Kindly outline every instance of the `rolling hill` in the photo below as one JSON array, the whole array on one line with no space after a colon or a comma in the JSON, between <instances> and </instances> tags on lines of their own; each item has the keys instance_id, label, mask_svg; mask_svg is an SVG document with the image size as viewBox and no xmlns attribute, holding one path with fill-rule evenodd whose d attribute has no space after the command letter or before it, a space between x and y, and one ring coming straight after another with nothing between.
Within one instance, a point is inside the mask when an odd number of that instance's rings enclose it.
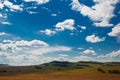
<instances>
[{"instance_id":1,"label":"rolling hill","mask_svg":"<svg viewBox=\"0 0 120 80\"><path fill-rule=\"evenodd\" d=\"M72 62L62 61L64 62L58 61L54 61L52 62L39 65L29 66L11 66L1 65L0 68L0 80L19 80L23 79L30 80L57 80L55 79L60 80L101 80L101 79L104 80L119 80L120 76L120 63L118 62L107 62L103 63L99 62L90 62L92 61L87 62L83 61L77 62ZM100 79L99 78L97 77L100 77Z\"/></svg>"}]
</instances>

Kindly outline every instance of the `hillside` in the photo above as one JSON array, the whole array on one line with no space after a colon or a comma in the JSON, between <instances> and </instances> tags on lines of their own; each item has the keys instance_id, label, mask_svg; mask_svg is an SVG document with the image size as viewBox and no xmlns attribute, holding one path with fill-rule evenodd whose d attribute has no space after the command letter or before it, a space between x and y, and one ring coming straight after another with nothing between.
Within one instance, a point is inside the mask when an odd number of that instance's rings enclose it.
<instances>
[{"instance_id":1,"label":"hillside","mask_svg":"<svg viewBox=\"0 0 120 80\"><path fill-rule=\"evenodd\" d=\"M66 61L62 62L58 61L54 61L52 62L39 65L31 66L1 66L0 69L0 80L19 80L24 79L29 80L57 80L55 79L60 80L101 80L101 79L106 80L119 80L120 76L120 63L118 62L108 62L104 63L96 62L86 62L82 61L78 62L68 62ZM100 79L99 78L97 77L100 77ZM38 79L41 78L43 79ZM34 76L34 79L33 78Z\"/></svg>"},{"instance_id":2,"label":"hillside","mask_svg":"<svg viewBox=\"0 0 120 80\"><path fill-rule=\"evenodd\" d=\"M0 68L2 66L10 66L7 64L0 64Z\"/></svg>"}]
</instances>

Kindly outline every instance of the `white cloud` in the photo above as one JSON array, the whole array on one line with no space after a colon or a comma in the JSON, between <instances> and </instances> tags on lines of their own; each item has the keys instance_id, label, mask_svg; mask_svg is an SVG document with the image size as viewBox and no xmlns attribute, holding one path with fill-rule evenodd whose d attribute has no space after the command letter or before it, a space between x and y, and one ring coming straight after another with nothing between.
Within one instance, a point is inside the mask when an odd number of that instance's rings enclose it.
<instances>
[{"instance_id":1,"label":"white cloud","mask_svg":"<svg viewBox=\"0 0 120 80\"><path fill-rule=\"evenodd\" d=\"M109 26L113 26L113 24L110 24L109 21L103 21L101 22L95 22L94 24L97 26L102 26L100 27Z\"/></svg>"},{"instance_id":2,"label":"white cloud","mask_svg":"<svg viewBox=\"0 0 120 80\"><path fill-rule=\"evenodd\" d=\"M58 58L52 57L52 59L50 60L46 60L46 58L47 57L41 57L45 55L42 54L55 53L60 52L64 52L71 51L72 49L71 47L63 46L49 46L49 44L47 44L47 43L40 40L34 40L30 41L24 40L3 40L0 44L0 63L5 63L9 64L8 63L12 65L27 65L40 64L46 62L43 60L45 60L48 62L52 60L56 60L54 59L58 60ZM63 56L62 54L62 58L63 60ZM4 35L3 32L2 35ZM65 55L64 56L65 58Z\"/></svg>"},{"instance_id":3,"label":"white cloud","mask_svg":"<svg viewBox=\"0 0 120 80\"><path fill-rule=\"evenodd\" d=\"M72 61L78 62L76 61L94 61L94 58L88 56L84 56L83 55L75 57L76 58Z\"/></svg>"},{"instance_id":4,"label":"white cloud","mask_svg":"<svg viewBox=\"0 0 120 80\"><path fill-rule=\"evenodd\" d=\"M3 17L2 13L1 15L0 13L0 17Z\"/></svg>"},{"instance_id":5,"label":"white cloud","mask_svg":"<svg viewBox=\"0 0 120 80\"><path fill-rule=\"evenodd\" d=\"M120 59L120 50L116 51L113 51L113 52L106 55L107 56L111 58L114 58L119 57Z\"/></svg>"},{"instance_id":6,"label":"white cloud","mask_svg":"<svg viewBox=\"0 0 120 80\"><path fill-rule=\"evenodd\" d=\"M53 31L49 29L45 29L47 30L40 30L40 32L44 33L49 36L56 34L56 31Z\"/></svg>"},{"instance_id":7,"label":"white cloud","mask_svg":"<svg viewBox=\"0 0 120 80\"><path fill-rule=\"evenodd\" d=\"M55 29L51 30L51 29L40 30L40 32L44 33L49 36L51 36L57 33L58 32L66 30L65 29L73 31L75 28L74 26L75 22L73 19L67 19L62 22L58 22L55 26ZM71 34L70 33L70 35L71 35Z\"/></svg>"},{"instance_id":8,"label":"white cloud","mask_svg":"<svg viewBox=\"0 0 120 80\"><path fill-rule=\"evenodd\" d=\"M12 25L10 24L12 23L8 22L3 21L3 22L0 23L6 25Z\"/></svg>"},{"instance_id":9,"label":"white cloud","mask_svg":"<svg viewBox=\"0 0 120 80\"><path fill-rule=\"evenodd\" d=\"M118 24L114 27L113 27L111 32L107 34L110 36L118 37L117 38L119 43L120 41L120 23Z\"/></svg>"},{"instance_id":10,"label":"white cloud","mask_svg":"<svg viewBox=\"0 0 120 80\"><path fill-rule=\"evenodd\" d=\"M85 30L86 28L86 26L81 26L81 29Z\"/></svg>"},{"instance_id":11,"label":"white cloud","mask_svg":"<svg viewBox=\"0 0 120 80\"><path fill-rule=\"evenodd\" d=\"M29 11L28 13L31 14L37 14L38 12Z\"/></svg>"},{"instance_id":12,"label":"white cloud","mask_svg":"<svg viewBox=\"0 0 120 80\"><path fill-rule=\"evenodd\" d=\"M31 6L29 7L24 7L24 10L27 10L28 12L32 10L30 9L37 9L37 6Z\"/></svg>"},{"instance_id":13,"label":"white cloud","mask_svg":"<svg viewBox=\"0 0 120 80\"><path fill-rule=\"evenodd\" d=\"M18 46L25 47L23 46L36 47L45 47L49 46L46 42L39 40L34 40L30 41L20 40L22 41L17 41L14 43Z\"/></svg>"},{"instance_id":14,"label":"white cloud","mask_svg":"<svg viewBox=\"0 0 120 80\"><path fill-rule=\"evenodd\" d=\"M7 60L8 58L9 62L20 63L18 62L23 62L24 60L25 55L21 55L13 56L15 55L10 56L12 55L7 55L6 58Z\"/></svg>"},{"instance_id":15,"label":"white cloud","mask_svg":"<svg viewBox=\"0 0 120 80\"><path fill-rule=\"evenodd\" d=\"M2 61L0 61L0 63L6 64L5 63L10 65L19 66L33 65L41 64L42 60L40 59L42 58L37 56L31 55L22 54L18 55L12 55L8 54L10 55L6 55L6 58L5 56L3 60L1 57L0 57ZM6 60L6 61L5 62L5 60Z\"/></svg>"},{"instance_id":16,"label":"white cloud","mask_svg":"<svg viewBox=\"0 0 120 80\"><path fill-rule=\"evenodd\" d=\"M0 52L0 56L4 55L4 52Z\"/></svg>"},{"instance_id":17,"label":"white cloud","mask_svg":"<svg viewBox=\"0 0 120 80\"><path fill-rule=\"evenodd\" d=\"M47 47L35 49L29 51L26 53L37 55L41 55L49 53L57 52L62 51L71 51L72 48L71 47L63 46L56 46L52 47Z\"/></svg>"},{"instance_id":18,"label":"white cloud","mask_svg":"<svg viewBox=\"0 0 120 80\"><path fill-rule=\"evenodd\" d=\"M6 12L4 15L4 13L0 13L0 18L1 22L0 23L5 21L7 17L7 16Z\"/></svg>"},{"instance_id":19,"label":"white cloud","mask_svg":"<svg viewBox=\"0 0 120 80\"><path fill-rule=\"evenodd\" d=\"M2 36L11 35L9 34L4 32L0 32L0 36Z\"/></svg>"},{"instance_id":20,"label":"white cloud","mask_svg":"<svg viewBox=\"0 0 120 80\"><path fill-rule=\"evenodd\" d=\"M30 55L25 57L29 60L27 61L33 61L34 62L39 60L40 58L38 56L34 55Z\"/></svg>"},{"instance_id":21,"label":"white cloud","mask_svg":"<svg viewBox=\"0 0 120 80\"><path fill-rule=\"evenodd\" d=\"M24 9L20 6L22 5L15 5L11 2L7 0L5 0L3 4L9 8L10 8L11 11L17 10L22 11Z\"/></svg>"},{"instance_id":22,"label":"white cloud","mask_svg":"<svg viewBox=\"0 0 120 80\"><path fill-rule=\"evenodd\" d=\"M44 4L50 1L48 0L23 0L26 2L37 2L39 4Z\"/></svg>"},{"instance_id":23,"label":"white cloud","mask_svg":"<svg viewBox=\"0 0 120 80\"><path fill-rule=\"evenodd\" d=\"M88 55L89 54L96 55L96 52L94 50L88 49L86 50L84 50L83 53Z\"/></svg>"},{"instance_id":24,"label":"white cloud","mask_svg":"<svg viewBox=\"0 0 120 80\"><path fill-rule=\"evenodd\" d=\"M87 36L86 39L87 42L95 43L100 42L105 40L105 37L101 38L98 38L100 37L93 35L89 35L91 36Z\"/></svg>"},{"instance_id":25,"label":"white cloud","mask_svg":"<svg viewBox=\"0 0 120 80\"><path fill-rule=\"evenodd\" d=\"M100 59L104 59L104 61L115 61L120 62L120 50L116 50L118 51L114 51L105 55L101 55L96 58Z\"/></svg>"},{"instance_id":26,"label":"white cloud","mask_svg":"<svg viewBox=\"0 0 120 80\"><path fill-rule=\"evenodd\" d=\"M84 32L82 31L86 30L87 27L85 26L77 25L78 28L80 28L80 32Z\"/></svg>"},{"instance_id":27,"label":"white cloud","mask_svg":"<svg viewBox=\"0 0 120 80\"><path fill-rule=\"evenodd\" d=\"M81 3L77 0L72 0L72 4L71 2L72 8L73 10L78 11L84 16L88 16L93 22L94 20L94 25L101 27L107 27L112 26L114 25L109 23L109 22L112 17L114 17L113 11L114 13L115 5L120 1L118 0L93 0L95 3L95 5L91 7L89 7Z\"/></svg>"},{"instance_id":28,"label":"white cloud","mask_svg":"<svg viewBox=\"0 0 120 80\"><path fill-rule=\"evenodd\" d=\"M64 46L58 46L50 47L52 46L41 47L41 46L38 48L32 48L32 49L30 48L26 50L25 49L21 49L22 52L16 53L18 52L14 53L4 53L0 52L0 63L4 63L4 64L6 63L12 65L18 65L16 66L21 65L35 65L44 63L56 60L60 60L58 61L63 60L69 60L67 59L68 57L68 56L64 54L63 55L59 55L58 51L59 52L63 52L70 51L71 49L70 47ZM57 54L60 56L56 57L52 56L53 57L45 56L42 54L47 54L49 53L55 53L57 56ZM7 42L12 42L10 41L4 41Z\"/></svg>"},{"instance_id":29,"label":"white cloud","mask_svg":"<svg viewBox=\"0 0 120 80\"><path fill-rule=\"evenodd\" d=\"M120 50L116 50L118 51L114 51L110 53L99 55L98 55L95 57L91 57L87 55L83 56L85 55L81 55L74 58L73 61L76 61L74 62L79 61L92 61L105 62L113 62L111 61L116 62L120 62ZM86 51L88 52L90 51ZM89 54L90 53L88 53L88 54Z\"/></svg>"},{"instance_id":30,"label":"white cloud","mask_svg":"<svg viewBox=\"0 0 120 80\"><path fill-rule=\"evenodd\" d=\"M26 3L22 4L24 3L22 3L18 5L18 4L11 2L13 1L6 0L2 0L4 1L0 1L0 9L4 10L2 9L4 8L6 12L11 11L11 12L24 11L28 12L30 14L35 14L37 13L30 10L32 9L36 9L39 3L40 4L44 4L50 1L48 0L22 0L25 2L33 2L32 5L33 6L24 6L28 4ZM35 1L37 4L34 4ZM14 1L17 2L19 1Z\"/></svg>"},{"instance_id":31,"label":"white cloud","mask_svg":"<svg viewBox=\"0 0 120 80\"><path fill-rule=\"evenodd\" d=\"M52 11L50 9L46 7L42 7L42 9L47 11L50 12Z\"/></svg>"},{"instance_id":32,"label":"white cloud","mask_svg":"<svg viewBox=\"0 0 120 80\"><path fill-rule=\"evenodd\" d=\"M59 54L60 57L68 57L68 55L64 54Z\"/></svg>"},{"instance_id":33,"label":"white cloud","mask_svg":"<svg viewBox=\"0 0 120 80\"><path fill-rule=\"evenodd\" d=\"M0 9L3 9L4 5L0 2Z\"/></svg>"},{"instance_id":34,"label":"white cloud","mask_svg":"<svg viewBox=\"0 0 120 80\"><path fill-rule=\"evenodd\" d=\"M72 19L66 19L66 20L62 22L58 22L55 26L57 31L64 31L65 29L70 30L74 30L76 28L74 27L75 21Z\"/></svg>"},{"instance_id":35,"label":"white cloud","mask_svg":"<svg viewBox=\"0 0 120 80\"><path fill-rule=\"evenodd\" d=\"M51 14L51 16L57 16L57 14Z\"/></svg>"},{"instance_id":36,"label":"white cloud","mask_svg":"<svg viewBox=\"0 0 120 80\"><path fill-rule=\"evenodd\" d=\"M0 43L1 43L5 40L9 40L16 41L21 40L21 38L15 35L4 32L0 32Z\"/></svg>"},{"instance_id":37,"label":"white cloud","mask_svg":"<svg viewBox=\"0 0 120 80\"><path fill-rule=\"evenodd\" d=\"M79 50L85 49L81 47L77 48Z\"/></svg>"},{"instance_id":38,"label":"white cloud","mask_svg":"<svg viewBox=\"0 0 120 80\"><path fill-rule=\"evenodd\" d=\"M17 51L26 50L33 48L38 48L50 46L48 44L42 41L38 40L27 41L23 40L19 41L5 40L4 39L3 43L0 43L0 51L3 52L8 53L8 52L12 53L16 53Z\"/></svg>"}]
</instances>

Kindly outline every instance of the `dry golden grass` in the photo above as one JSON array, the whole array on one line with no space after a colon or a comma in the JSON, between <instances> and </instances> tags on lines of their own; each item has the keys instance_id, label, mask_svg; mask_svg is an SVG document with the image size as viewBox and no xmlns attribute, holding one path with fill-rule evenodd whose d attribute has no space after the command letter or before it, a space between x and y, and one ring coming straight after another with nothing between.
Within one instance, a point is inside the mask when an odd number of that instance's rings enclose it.
<instances>
[{"instance_id":1,"label":"dry golden grass","mask_svg":"<svg viewBox=\"0 0 120 80\"><path fill-rule=\"evenodd\" d=\"M99 66L97 66L97 67L93 65L95 67L90 67L82 69L77 69L62 71L49 72L43 73L37 72L25 74L14 75L10 76L0 76L0 80L120 80L120 74L116 74L102 73L98 72L97 69ZM108 67L106 66L102 66L101 69L102 67L105 71L109 69L120 69L120 66L115 66L117 67L113 66Z\"/></svg>"},{"instance_id":2,"label":"dry golden grass","mask_svg":"<svg viewBox=\"0 0 120 80\"><path fill-rule=\"evenodd\" d=\"M54 63L50 63L50 64L49 66L43 65L37 67L33 66L25 66L14 67L10 66L6 67L0 67L0 70L6 70L5 72L3 71L0 72L0 80L120 80L120 74L112 74L108 73L108 70L120 70L120 65L114 65L110 66L106 65L106 63L104 64L100 64L88 63L86 63L90 65L88 67L84 66L80 67L85 63L78 63L80 62L72 64L69 63L69 66L65 67L61 66L63 67L59 66L61 65L57 66L51 65L52 64ZM59 62L53 62L58 64ZM62 63L60 61L60 64L64 64ZM101 70L103 71L100 71Z\"/></svg>"}]
</instances>

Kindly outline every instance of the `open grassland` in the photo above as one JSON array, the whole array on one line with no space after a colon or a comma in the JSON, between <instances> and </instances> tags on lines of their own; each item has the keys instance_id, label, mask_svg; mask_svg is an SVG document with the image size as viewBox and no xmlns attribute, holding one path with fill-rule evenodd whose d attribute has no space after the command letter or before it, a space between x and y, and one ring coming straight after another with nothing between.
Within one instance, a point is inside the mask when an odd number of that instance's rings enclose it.
<instances>
[{"instance_id":1,"label":"open grassland","mask_svg":"<svg viewBox=\"0 0 120 80\"><path fill-rule=\"evenodd\" d=\"M0 67L0 80L120 80L120 72L119 74L120 69L120 65L106 65L106 63L104 64L89 63L66 63L52 62L52 63L40 65L38 66L34 66L18 67ZM118 72L113 72L113 73L109 71L114 71L114 70ZM64 63L65 65L63 65ZM67 65L65 64L69 64ZM3 73L2 71L3 69Z\"/></svg>"}]
</instances>

